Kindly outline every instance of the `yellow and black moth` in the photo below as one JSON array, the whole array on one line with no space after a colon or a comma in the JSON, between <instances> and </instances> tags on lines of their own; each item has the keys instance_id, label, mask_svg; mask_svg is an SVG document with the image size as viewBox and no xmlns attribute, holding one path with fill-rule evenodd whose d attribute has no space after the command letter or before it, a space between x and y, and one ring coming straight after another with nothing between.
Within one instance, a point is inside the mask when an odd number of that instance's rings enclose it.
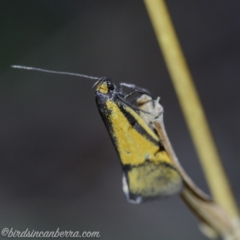
<instances>
[{"instance_id":1,"label":"yellow and black moth","mask_svg":"<svg viewBox=\"0 0 240 240\"><path fill-rule=\"evenodd\" d=\"M151 113L141 110L139 105L149 104L149 99L144 102L141 98L137 100L139 107L133 106L132 102L128 100L129 96L136 92L147 95L150 99L150 104L155 104L154 100L150 97L148 91L130 84L122 84L133 89L132 93L124 94L122 90L118 90L117 88L109 78L103 77L97 83L95 94L97 107L108 131L114 145L119 156L123 171L123 190L126 195L128 201L134 203L140 203L145 200L172 195L180 192L182 188L182 179L179 173L174 166L173 162L163 146L158 135L145 118Z\"/></svg>"}]
</instances>

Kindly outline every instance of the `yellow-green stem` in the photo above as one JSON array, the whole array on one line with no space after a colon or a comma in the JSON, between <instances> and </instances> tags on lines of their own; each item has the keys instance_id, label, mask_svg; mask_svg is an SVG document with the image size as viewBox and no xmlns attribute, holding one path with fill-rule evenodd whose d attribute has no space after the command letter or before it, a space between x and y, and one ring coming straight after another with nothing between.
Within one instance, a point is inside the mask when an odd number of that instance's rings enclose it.
<instances>
[{"instance_id":1,"label":"yellow-green stem","mask_svg":"<svg viewBox=\"0 0 240 240\"><path fill-rule=\"evenodd\" d=\"M160 46L168 69L176 92L193 141L201 163L209 186L215 200L234 217L238 217L239 215L236 203L233 196L229 183L224 170L215 144L200 101L193 81L175 32L166 6L163 0L144 0L148 12Z\"/></svg>"}]
</instances>

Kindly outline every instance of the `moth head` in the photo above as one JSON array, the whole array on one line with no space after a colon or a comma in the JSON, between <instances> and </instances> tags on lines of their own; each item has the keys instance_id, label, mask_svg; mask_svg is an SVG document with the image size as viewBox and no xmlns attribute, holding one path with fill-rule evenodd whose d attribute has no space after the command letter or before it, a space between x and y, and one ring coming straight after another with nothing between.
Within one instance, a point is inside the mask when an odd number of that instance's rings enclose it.
<instances>
[{"instance_id":1,"label":"moth head","mask_svg":"<svg viewBox=\"0 0 240 240\"><path fill-rule=\"evenodd\" d=\"M96 83L97 87L96 86L96 91L102 93L102 94L106 94L115 90L116 88L116 86L112 83L111 79L106 77L103 77L99 79Z\"/></svg>"}]
</instances>

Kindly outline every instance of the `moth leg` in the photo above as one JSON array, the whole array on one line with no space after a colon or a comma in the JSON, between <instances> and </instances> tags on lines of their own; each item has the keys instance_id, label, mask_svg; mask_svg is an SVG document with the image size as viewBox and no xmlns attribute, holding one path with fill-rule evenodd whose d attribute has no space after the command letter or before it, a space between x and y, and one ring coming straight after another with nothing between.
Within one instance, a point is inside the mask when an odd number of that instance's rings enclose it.
<instances>
[{"instance_id":1,"label":"moth leg","mask_svg":"<svg viewBox=\"0 0 240 240\"><path fill-rule=\"evenodd\" d=\"M135 110L148 114L153 114L150 112L145 111L137 106L131 105L133 104L129 102L123 97L125 96L118 96L118 98L128 106Z\"/></svg>"},{"instance_id":2,"label":"moth leg","mask_svg":"<svg viewBox=\"0 0 240 240\"><path fill-rule=\"evenodd\" d=\"M147 94L147 95L151 96L151 94L147 89L141 88L133 84L125 83L121 83L119 84L120 86L120 90L122 93L122 89L123 85L125 87L129 87L127 88L133 89L133 91L126 95L125 96L126 99L128 97L135 93Z\"/></svg>"},{"instance_id":3,"label":"moth leg","mask_svg":"<svg viewBox=\"0 0 240 240\"><path fill-rule=\"evenodd\" d=\"M135 90L125 95L124 98L126 99L136 93L142 93L137 90Z\"/></svg>"}]
</instances>

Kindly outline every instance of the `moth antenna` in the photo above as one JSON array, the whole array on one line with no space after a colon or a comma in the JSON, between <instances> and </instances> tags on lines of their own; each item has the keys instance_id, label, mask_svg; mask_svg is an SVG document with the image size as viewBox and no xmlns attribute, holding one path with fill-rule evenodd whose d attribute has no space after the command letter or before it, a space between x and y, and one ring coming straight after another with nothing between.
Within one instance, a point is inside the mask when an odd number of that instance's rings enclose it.
<instances>
[{"instance_id":1,"label":"moth antenna","mask_svg":"<svg viewBox=\"0 0 240 240\"><path fill-rule=\"evenodd\" d=\"M57 74L67 75L80 77L87 78L95 80L97 80L100 78L98 77L90 76L82 74L68 72L56 71L44 69L32 67L26 66L15 65L11 65L11 68L17 68L19 69L30 70L44 72L48 73Z\"/></svg>"}]
</instances>

